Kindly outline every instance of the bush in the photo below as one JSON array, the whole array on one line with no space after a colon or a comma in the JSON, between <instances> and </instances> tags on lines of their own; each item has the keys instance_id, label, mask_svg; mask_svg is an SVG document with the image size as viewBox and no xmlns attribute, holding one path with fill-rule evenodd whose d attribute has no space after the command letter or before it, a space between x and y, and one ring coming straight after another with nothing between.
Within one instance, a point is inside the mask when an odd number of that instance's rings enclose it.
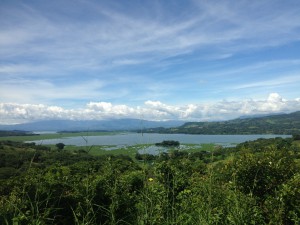
<instances>
[{"instance_id":1,"label":"bush","mask_svg":"<svg viewBox=\"0 0 300 225\"><path fill-rule=\"evenodd\" d=\"M61 143L57 143L56 146L58 150L60 150L64 149L65 145L66 144Z\"/></svg>"},{"instance_id":2,"label":"bush","mask_svg":"<svg viewBox=\"0 0 300 225\"><path fill-rule=\"evenodd\" d=\"M295 169L295 163L292 156L290 152L284 149L270 148L261 154L245 153L235 160L234 165L233 177L236 179L236 183L239 189L244 193L250 193L254 195L263 200L267 195L272 195L277 188L283 183L292 177Z\"/></svg>"},{"instance_id":3,"label":"bush","mask_svg":"<svg viewBox=\"0 0 300 225\"><path fill-rule=\"evenodd\" d=\"M292 134L293 140L300 140L300 134L293 134L293 136Z\"/></svg>"},{"instance_id":4,"label":"bush","mask_svg":"<svg viewBox=\"0 0 300 225\"><path fill-rule=\"evenodd\" d=\"M268 211L273 212L271 215L267 215L270 224L300 224L300 191L299 186L300 188L300 173L296 173L291 179L281 185L279 189L274 197L269 196L265 204Z\"/></svg>"},{"instance_id":5,"label":"bush","mask_svg":"<svg viewBox=\"0 0 300 225\"><path fill-rule=\"evenodd\" d=\"M3 167L1 168L0 169L0 179L7 179L18 174L18 170L12 167Z\"/></svg>"}]
</instances>

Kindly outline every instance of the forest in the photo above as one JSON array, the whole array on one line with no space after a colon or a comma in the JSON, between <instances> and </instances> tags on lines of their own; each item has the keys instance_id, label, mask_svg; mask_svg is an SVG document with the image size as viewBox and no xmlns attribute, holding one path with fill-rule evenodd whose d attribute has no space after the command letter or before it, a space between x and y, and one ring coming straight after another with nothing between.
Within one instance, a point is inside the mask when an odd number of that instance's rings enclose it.
<instances>
[{"instance_id":1,"label":"forest","mask_svg":"<svg viewBox=\"0 0 300 225\"><path fill-rule=\"evenodd\" d=\"M217 146L211 151L205 151L189 152L172 147L169 152L150 157L145 157L138 153L135 158L127 155L111 155L108 150L107 155L97 156L92 155L83 150L70 151L59 145L47 146L11 141L0 141L0 224L139 224L255 224L300 224L300 148L299 135L295 135L291 138L259 139L255 141L249 141L230 148L224 148Z\"/></svg>"}]
</instances>

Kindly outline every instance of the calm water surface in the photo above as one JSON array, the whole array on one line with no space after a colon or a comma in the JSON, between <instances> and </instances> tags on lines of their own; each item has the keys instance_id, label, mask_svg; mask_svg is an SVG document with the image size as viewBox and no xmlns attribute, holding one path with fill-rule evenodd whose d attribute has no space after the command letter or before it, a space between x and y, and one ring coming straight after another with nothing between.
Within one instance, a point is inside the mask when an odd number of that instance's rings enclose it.
<instances>
[{"instance_id":1,"label":"calm water surface","mask_svg":"<svg viewBox=\"0 0 300 225\"><path fill-rule=\"evenodd\" d=\"M241 143L246 141L255 140L259 138L291 137L290 135L200 135L178 134L143 134L143 135L136 133L125 133L123 134L119 134L99 136L89 136L84 138L80 136L63 138L59 139L54 139L34 141L37 144L50 144L63 143L66 145L84 146L99 145L125 145L130 146L138 144L152 144L166 140L173 140L178 141L183 144L194 144L213 143L223 145L223 146ZM87 142L83 139L87 139Z\"/></svg>"}]
</instances>

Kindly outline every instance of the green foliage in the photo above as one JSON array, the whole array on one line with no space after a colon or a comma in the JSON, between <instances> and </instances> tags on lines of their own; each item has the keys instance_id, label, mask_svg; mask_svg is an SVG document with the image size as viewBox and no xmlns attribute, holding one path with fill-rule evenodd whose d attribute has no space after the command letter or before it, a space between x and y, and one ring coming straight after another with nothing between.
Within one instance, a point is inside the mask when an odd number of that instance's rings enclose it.
<instances>
[{"instance_id":1,"label":"green foliage","mask_svg":"<svg viewBox=\"0 0 300 225\"><path fill-rule=\"evenodd\" d=\"M270 148L259 154L248 153L244 153L235 160L234 165L234 170L232 175L235 177L237 184L244 193L250 193L262 199L271 194L273 194L277 187L290 178L293 174L295 170L295 165L292 153L284 149Z\"/></svg>"},{"instance_id":2,"label":"green foliage","mask_svg":"<svg viewBox=\"0 0 300 225\"><path fill-rule=\"evenodd\" d=\"M135 224L139 225L158 224L218 224L222 225L241 224L299 224L300 218L300 170L297 161L299 157L299 150L294 144L293 139L262 139L241 144L234 148L216 148L211 152L201 150L193 152L182 151L178 149L147 159L148 155L138 155L144 160L138 161L126 155L109 155L93 156L85 152L68 150L58 152L56 148L50 149L42 149L38 146L12 142L1 142L0 155L0 224Z\"/></svg>"},{"instance_id":3,"label":"green foliage","mask_svg":"<svg viewBox=\"0 0 300 225\"><path fill-rule=\"evenodd\" d=\"M266 216L271 224L299 224L300 222L300 184L300 173L298 172L292 177L281 185L279 187L275 194L275 197L268 196L265 205L267 211L270 212L270 211L274 212L274 215L267 214Z\"/></svg>"},{"instance_id":4,"label":"green foliage","mask_svg":"<svg viewBox=\"0 0 300 225\"><path fill-rule=\"evenodd\" d=\"M1 167L0 170L0 179L7 179L14 176L18 174L18 170L13 167Z\"/></svg>"},{"instance_id":5,"label":"green foliage","mask_svg":"<svg viewBox=\"0 0 300 225\"><path fill-rule=\"evenodd\" d=\"M179 147L180 145L181 144L177 141L171 140L165 140L160 143L156 143L155 145L157 146L168 147Z\"/></svg>"},{"instance_id":6,"label":"green foliage","mask_svg":"<svg viewBox=\"0 0 300 225\"><path fill-rule=\"evenodd\" d=\"M300 140L300 134L299 133L297 134L293 134L293 140Z\"/></svg>"},{"instance_id":7,"label":"green foliage","mask_svg":"<svg viewBox=\"0 0 300 225\"><path fill-rule=\"evenodd\" d=\"M65 144L63 143L57 143L56 146L58 150L63 150L65 146Z\"/></svg>"},{"instance_id":8,"label":"green foliage","mask_svg":"<svg viewBox=\"0 0 300 225\"><path fill-rule=\"evenodd\" d=\"M144 154L141 154L137 152L135 156L135 159L138 160L151 161L156 159L157 157L151 154L146 154L148 153Z\"/></svg>"}]
</instances>

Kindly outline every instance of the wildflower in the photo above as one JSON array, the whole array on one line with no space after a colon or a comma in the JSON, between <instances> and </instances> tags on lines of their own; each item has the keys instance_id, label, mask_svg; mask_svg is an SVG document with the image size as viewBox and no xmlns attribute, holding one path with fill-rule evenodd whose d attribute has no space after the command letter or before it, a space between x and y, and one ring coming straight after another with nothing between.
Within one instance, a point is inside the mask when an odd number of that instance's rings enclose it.
<instances>
[{"instance_id":1,"label":"wildflower","mask_svg":"<svg viewBox=\"0 0 300 225\"><path fill-rule=\"evenodd\" d=\"M149 178L148 181L151 182L155 179L152 178Z\"/></svg>"}]
</instances>

